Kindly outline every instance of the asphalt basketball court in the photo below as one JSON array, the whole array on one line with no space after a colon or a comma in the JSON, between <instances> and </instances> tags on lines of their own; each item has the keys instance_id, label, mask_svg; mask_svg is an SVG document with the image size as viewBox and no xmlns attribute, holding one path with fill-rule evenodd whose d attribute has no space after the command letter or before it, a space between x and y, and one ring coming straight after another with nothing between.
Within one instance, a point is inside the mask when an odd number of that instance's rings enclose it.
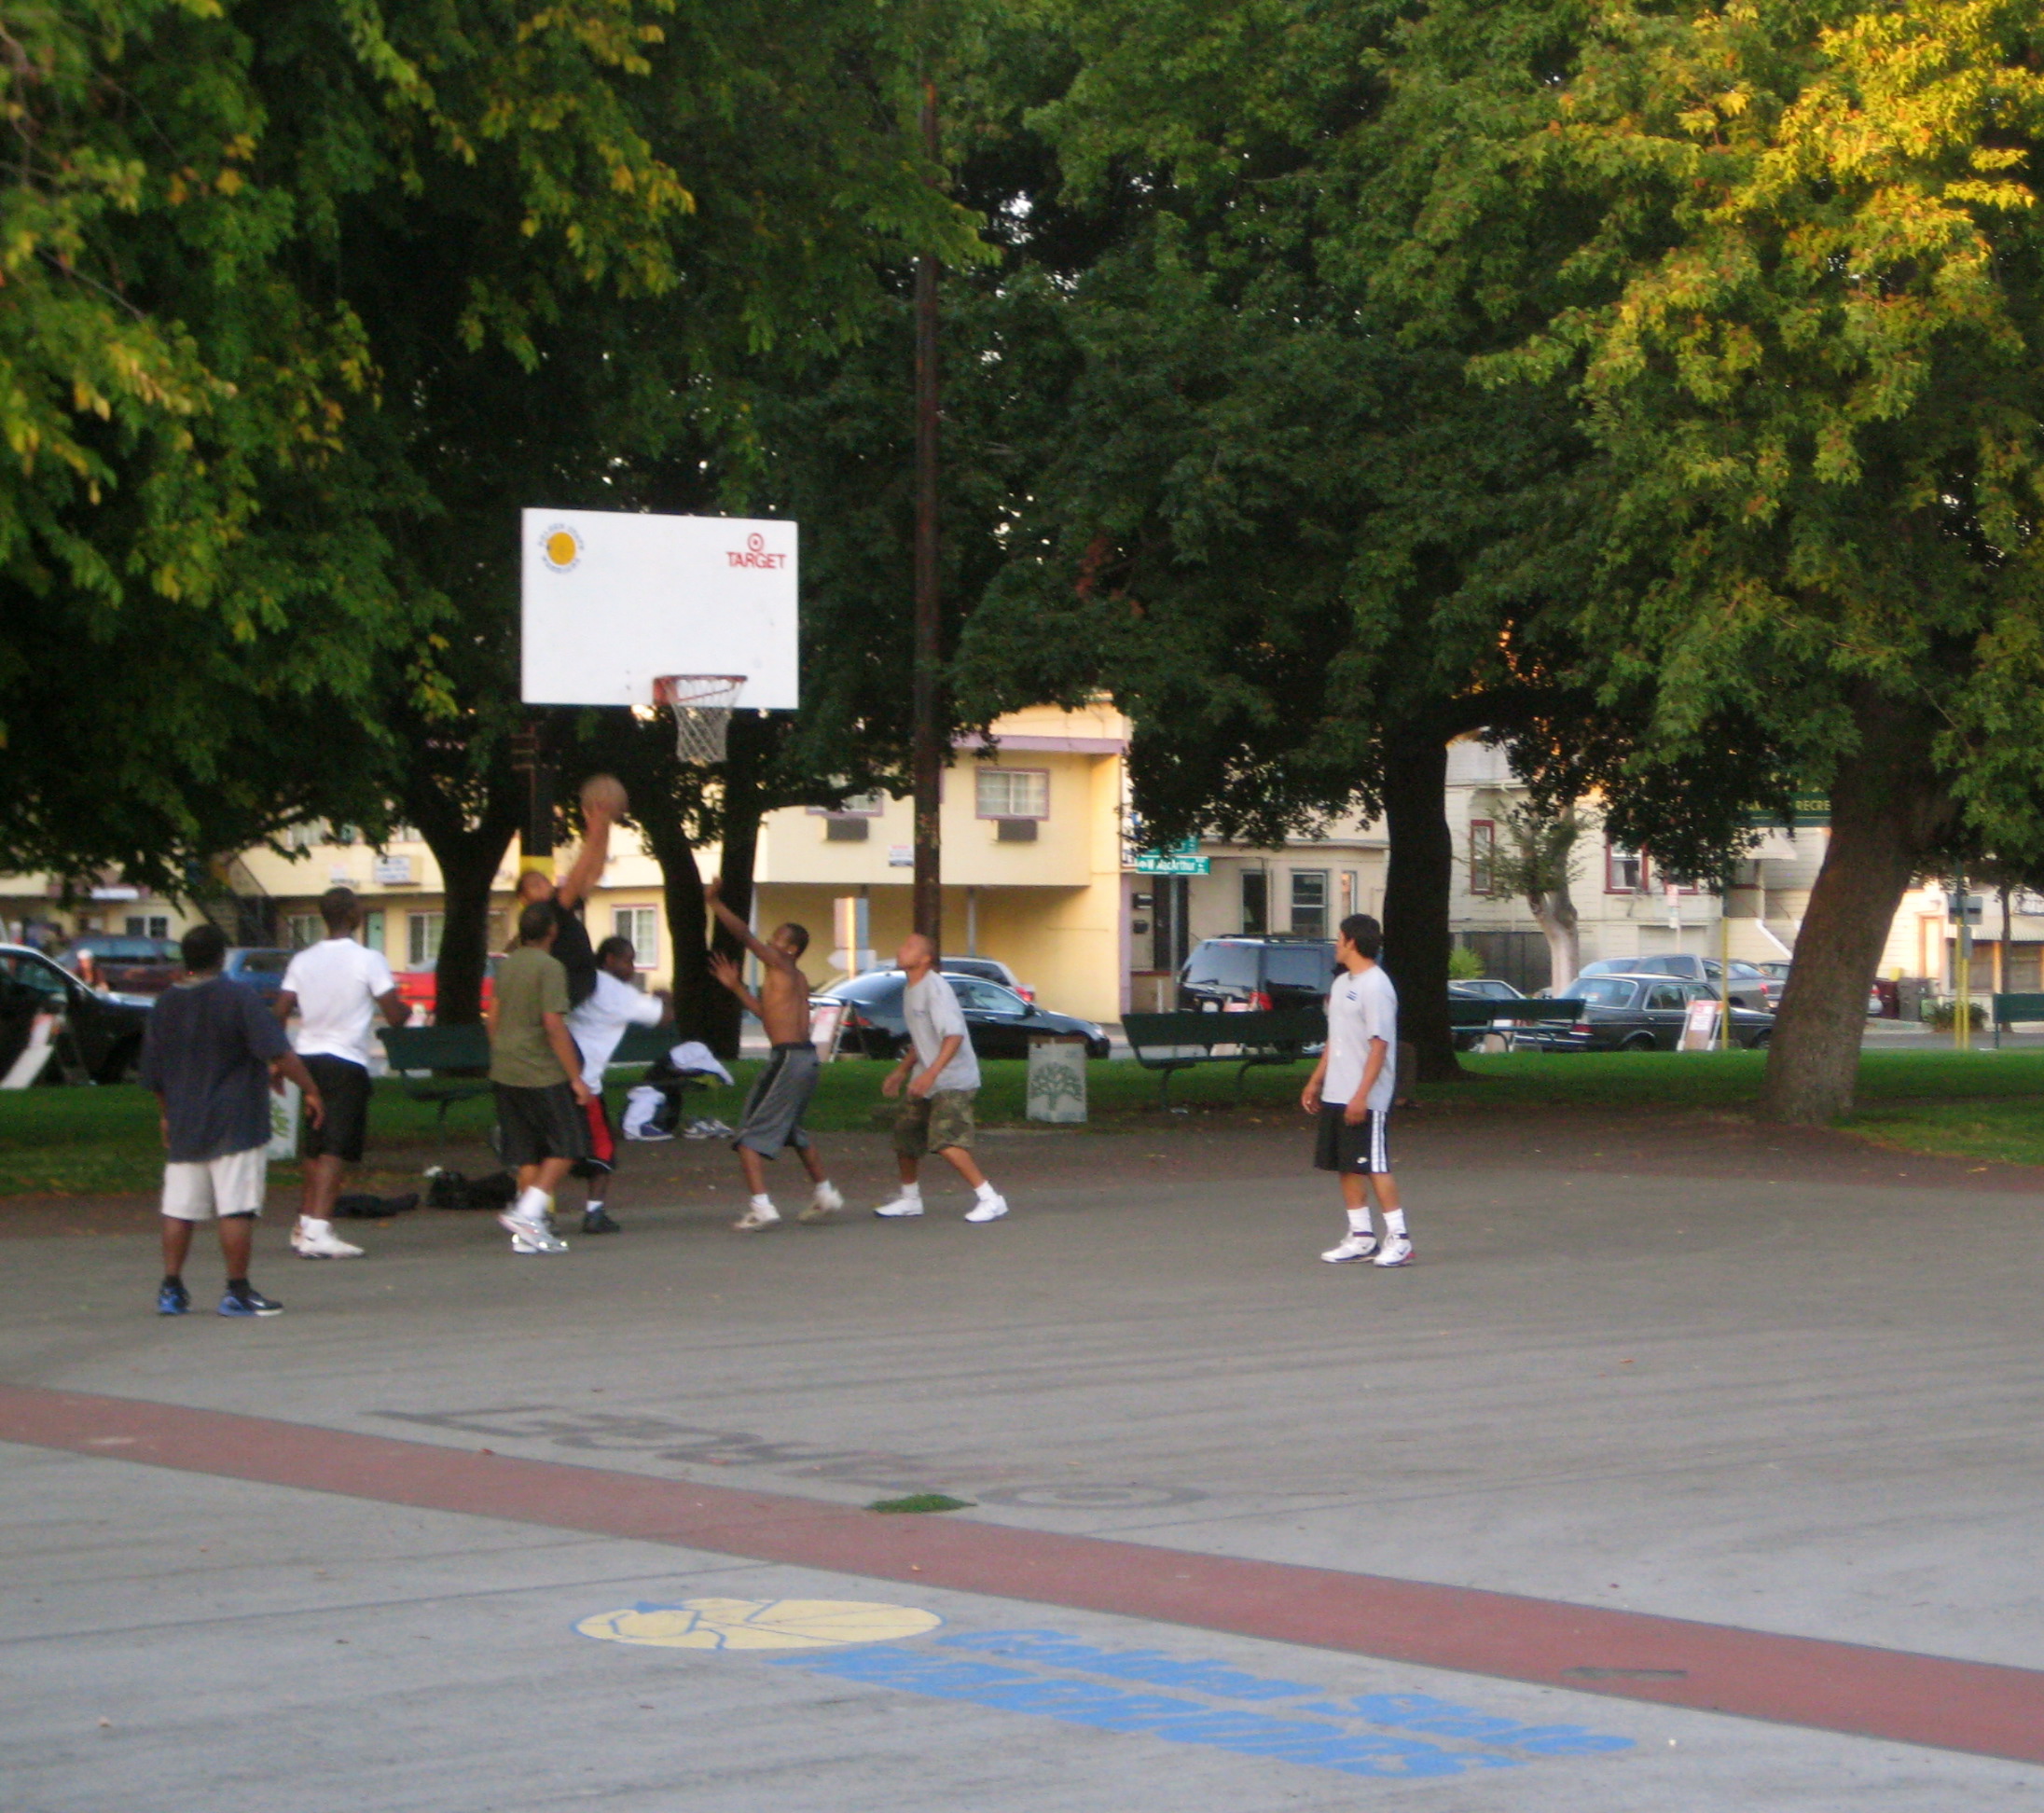
<instances>
[{"instance_id":1,"label":"asphalt basketball court","mask_svg":"<svg viewBox=\"0 0 2044 1813\"><path fill-rule=\"evenodd\" d=\"M1316 1263L1339 1224L1291 1128L989 1136L984 1157L1016 1212L979 1228L940 1190L925 1221L729 1234L739 1197L722 1148L669 1147L616 1199L628 1232L552 1260L512 1260L488 1216L421 1213L367 1229L364 1262L293 1263L273 1210L255 1276L288 1310L261 1324L150 1316L154 1231L147 1203L24 1206L7 1218L0 1336L7 1668L0 1756L10 1807L487 1808L2028 1808L2044 1790L2044 1596L2037 1587L2037 1196L2027 1177L1882 1158L1836 1142L1649 1142L1637 1124L1449 1136L1414 1121L1400 1153L1421 1263L1397 1274ZM853 1204L881 1200L891 1167L881 1138L832 1141ZM863 1506L919 1491L970 1502L946 1515L877 1515Z\"/></svg>"}]
</instances>

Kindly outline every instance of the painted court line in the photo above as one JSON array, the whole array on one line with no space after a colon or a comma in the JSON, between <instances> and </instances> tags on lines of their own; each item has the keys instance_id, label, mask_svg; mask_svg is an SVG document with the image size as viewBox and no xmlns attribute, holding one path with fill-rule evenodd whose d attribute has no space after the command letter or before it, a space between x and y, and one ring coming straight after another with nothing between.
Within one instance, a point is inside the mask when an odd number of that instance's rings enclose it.
<instances>
[{"instance_id":1,"label":"painted court line","mask_svg":"<svg viewBox=\"0 0 2044 1813\"><path fill-rule=\"evenodd\" d=\"M0 1385L0 1441L385 1502L531 1523L986 1596L1044 1603L1667 1705L2044 1764L2044 1672L1590 1607L1499 1593L999 1527L968 1519L889 1516L801 1499L509 1457L174 1405Z\"/></svg>"}]
</instances>

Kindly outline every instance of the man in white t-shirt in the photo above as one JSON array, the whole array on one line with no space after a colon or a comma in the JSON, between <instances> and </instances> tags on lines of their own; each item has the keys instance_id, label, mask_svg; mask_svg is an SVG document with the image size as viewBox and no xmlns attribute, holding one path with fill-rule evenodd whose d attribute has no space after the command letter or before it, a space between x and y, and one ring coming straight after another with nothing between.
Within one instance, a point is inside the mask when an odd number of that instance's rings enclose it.
<instances>
[{"instance_id":1,"label":"man in white t-shirt","mask_svg":"<svg viewBox=\"0 0 2044 1813\"><path fill-rule=\"evenodd\" d=\"M606 1211L607 1180L615 1167L618 1142L602 1095L606 1070L630 1025L656 1025L668 1017L667 999L635 987L636 951L629 939L615 934L595 948L597 970L592 991L567 1015L567 1027L583 1061L583 1079L590 1093L584 1109L589 1127L590 1156L576 1163L572 1173L587 1180L587 1197L581 1231L587 1236L622 1231Z\"/></svg>"},{"instance_id":2,"label":"man in white t-shirt","mask_svg":"<svg viewBox=\"0 0 2044 1813\"><path fill-rule=\"evenodd\" d=\"M274 1008L281 1022L299 1018L294 1047L317 1083L326 1106L323 1122L307 1128L302 1154L303 1187L300 1216L290 1239L293 1251L309 1259L361 1257L362 1249L335 1237L330 1222L344 1169L363 1156L371 1088L369 1067L372 1031L378 1013L392 1026L404 1025L408 1016L385 957L355 939L363 913L356 896L346 887L334 887L322 895L319 908L327 931L326 938L296 953L287 967Z\"/></svg>"},{"instance_id":3,"label":"man in white t-shirt","mask_svg":"<svg viewBox=\"0 0 2044 1813\"><path fill-rule=\"evenodd\" d=\"M937 1151L975 1192L976 1202L963 1219L977 1225L998 1220L1008 1212L1008 1205L984 1176L972 1156L974 1099L981 1076L960 1003L950 983L936 971L934 948L927 937L912 934L899 948L897 962L905 974L904 1012L910 1044L897 1067L882 1084L884 1096L906 1095L893 1133L901 1187L896 1197L875 1211L877 1216L892 1219L918 1218L924 1211L918 1179L920 1158L928 1152Z\"/></svg>"},{"instance_id":4,"label":"man in white t-shirt","mask_svg":"<svg viewBox=\"0 0 2044 1813\"><path fill-rule=\"evenodd\" d=\"M1339 1172L1348 1226L1346 1237L1321 1258L1334 1265L1370 1260L1382 1268L1409 1265L1414 1254L1398 1188L1390 1173L1387 1129L1396 1082L1397 996L1379 962L1382 930L1371 915L1353 915L1341 921L1335 955L1340 970L1327 999L1328 1037L1320 1059L1302 1096L1302 1108L1319 1117L1316 1168ZM1374 1190L1387 1229L1381 1244L1373 1231L1369 1196Z\"/></svg>"}]
</instances>

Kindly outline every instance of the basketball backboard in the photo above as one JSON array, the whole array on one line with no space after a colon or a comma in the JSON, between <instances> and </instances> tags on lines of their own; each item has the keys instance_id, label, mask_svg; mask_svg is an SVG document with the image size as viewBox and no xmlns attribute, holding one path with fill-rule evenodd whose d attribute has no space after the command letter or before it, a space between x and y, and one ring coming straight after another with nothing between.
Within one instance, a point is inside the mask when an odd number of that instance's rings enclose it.
<instances>
[{"instance_id":1,"label":"basketball backboard","mask_svg":"<svg viewBox=\"0 0 2044 1813\"><path fill-rule=\"evenodd\" d=\"M790 521L530 508L522 511L522 699L531 703L650 707L656 680L668 675L723 674L746 676L735 704L741 709L794 710L798 704L797 525Z\"/></svg>"}]
</instances>

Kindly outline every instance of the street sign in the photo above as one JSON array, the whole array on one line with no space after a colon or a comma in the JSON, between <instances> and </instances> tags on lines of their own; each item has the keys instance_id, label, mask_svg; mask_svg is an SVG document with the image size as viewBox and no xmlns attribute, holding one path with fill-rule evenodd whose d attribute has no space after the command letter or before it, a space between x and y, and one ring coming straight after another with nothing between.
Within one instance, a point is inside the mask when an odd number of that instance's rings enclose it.
<instances>
[{"instance_id":1,"label":"street sign","mask_svg":"<svg viewBox=\"0 0 2044 1813\"><path fill-rule=\"evenodd\" d=\"M1208 875L1210 871L1210 859L1197 854L1199 841L1195 838L1186 838L1166 849L1130 850L1126 865L1138 873L1166 875Z\"/></svg>"},{"instance_id":2,"label":"street sign","mask_svg":"<svg viewBox=\"0 0 2044 1813\"><path fill-rule=\"evenodd\" d=\"M1800 794L1791 797L1788 810L1773 810L1749 811L1744 815L1746 823L1751 828L1828 828L1830 823L1830 808L1828 795Z\"/></svg>"},{"instance_id":3,"label":"street sign","mask_svg":"<svg viewBox=\"0 0 2044 1813\"><path fill-rule=\"evenodd\" d=\"M1947 891L1945 897L1948 915L1956 921L1962 915L1968 925L1978 925L1982 923L1985 896L1978 893L1968 893L1963 897L1955 891Z\"/></svg>"}]
</instances>

